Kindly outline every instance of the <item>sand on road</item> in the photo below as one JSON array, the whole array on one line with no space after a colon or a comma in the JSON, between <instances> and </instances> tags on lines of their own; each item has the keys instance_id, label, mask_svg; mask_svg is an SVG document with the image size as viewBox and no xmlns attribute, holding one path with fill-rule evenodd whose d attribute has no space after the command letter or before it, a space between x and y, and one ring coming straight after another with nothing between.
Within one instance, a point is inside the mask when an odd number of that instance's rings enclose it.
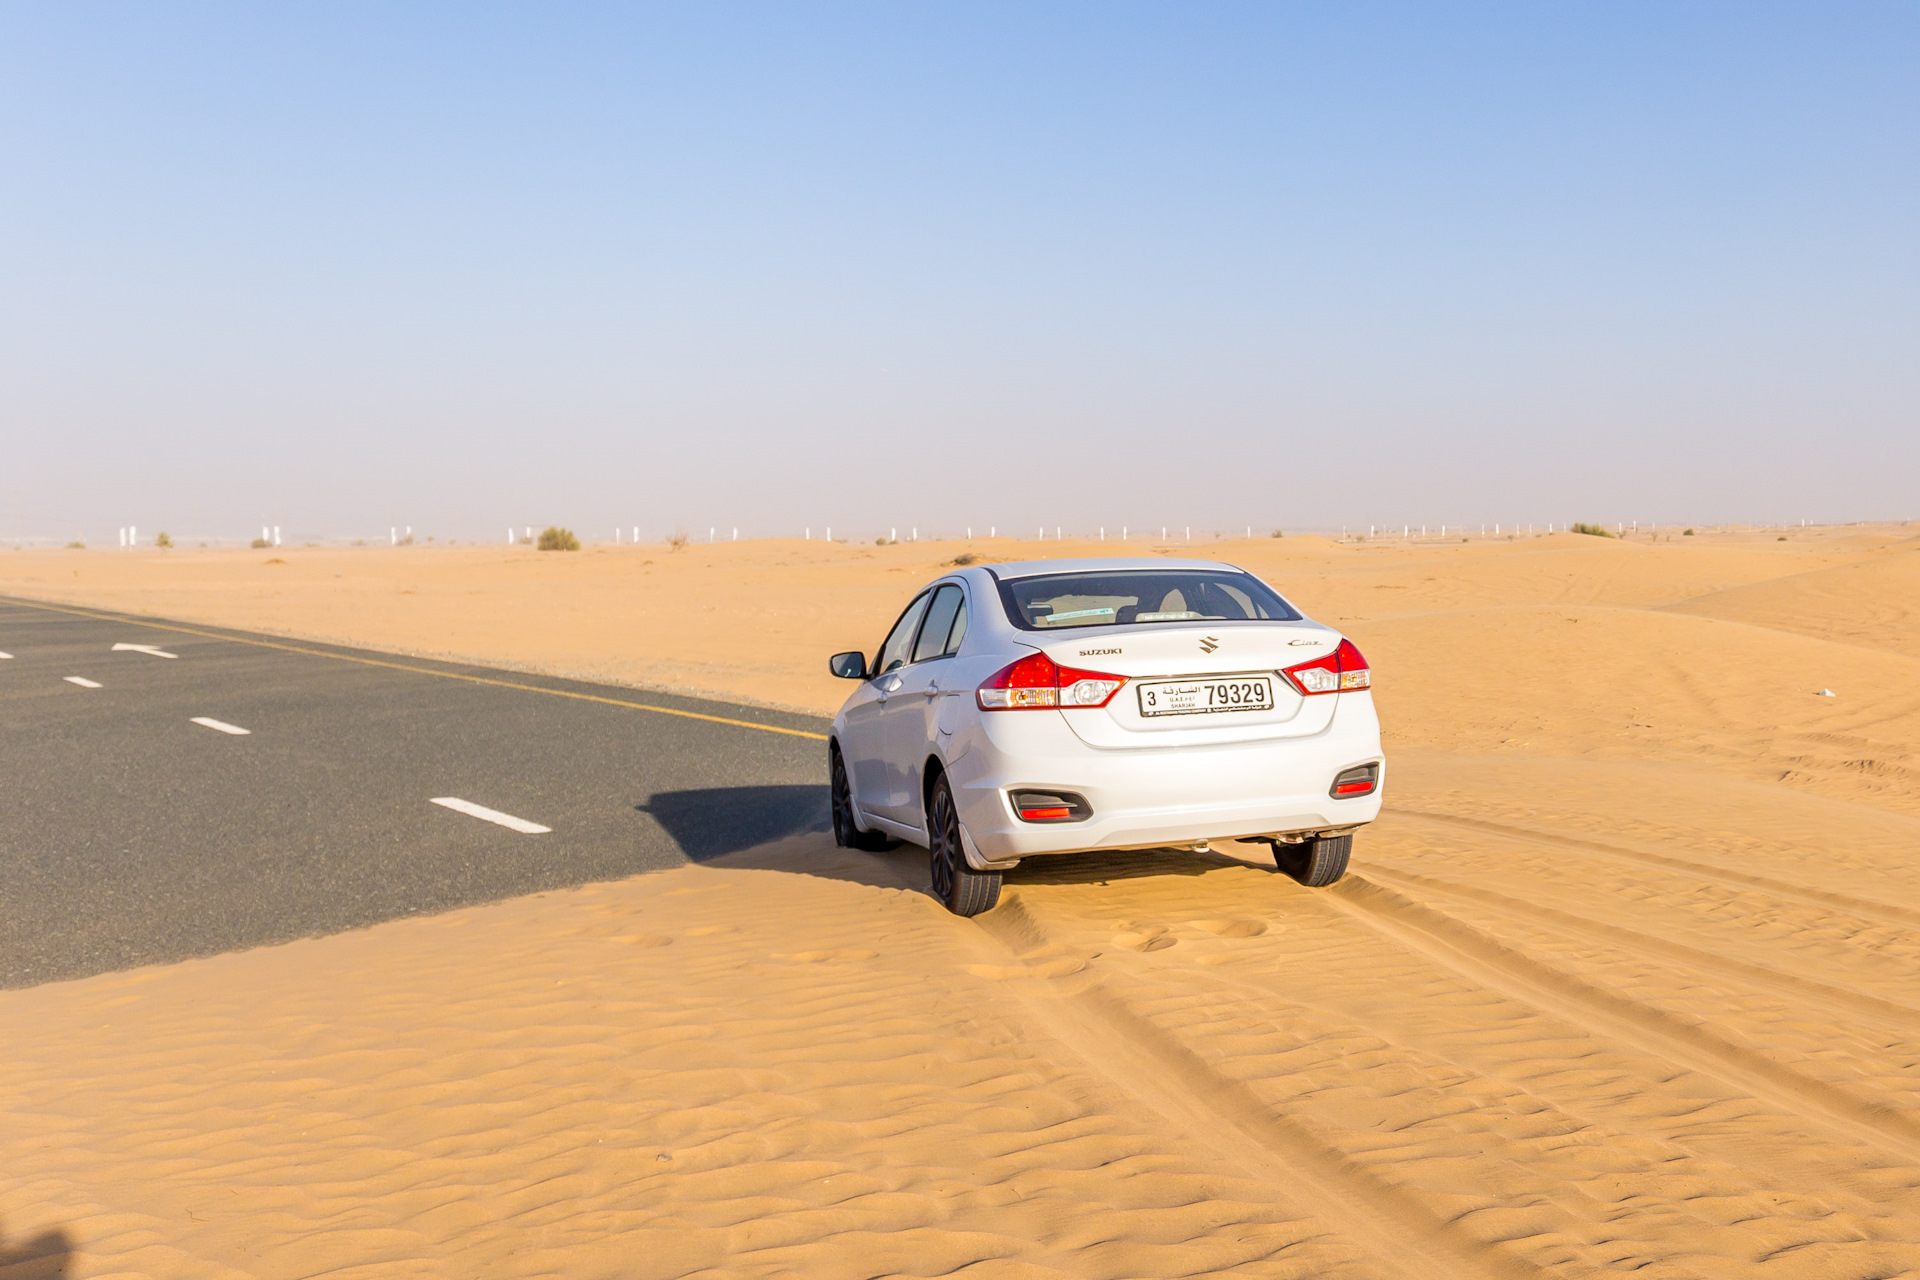
<instances>
[{"instance_id":1,"label":"sand on road","mask_svg":"<svg viewBox=\"0 0 1920 1280\"><path fill-rule=\"evenodd\" d=\"M1307 891L1273 872L1259 847L1030 862L1012 874L999 910L961 922L930 901L916 851L855 855L810 836L699 866L200 961L0 994L0 1265L38 1252L81 1276L1065 1275L1876 1277L1920 1274L1920 543L1896 526L1775 535L1350 544L1298 537L1201 548L1254 569L1361 645L1375 666L1392 767L1387 815L1357 840L1353 873L1331 891ZM821 673L826 652L872 646L913 588L966 548L952 543L876 548L794 542L551 553L484 548L0 554L0 593L829 710L844 688ZM1040 547L980 544L973 552L1012 559ZM1047 555L1119 550L1049 542Z\"/></svg>"}]
</instances>

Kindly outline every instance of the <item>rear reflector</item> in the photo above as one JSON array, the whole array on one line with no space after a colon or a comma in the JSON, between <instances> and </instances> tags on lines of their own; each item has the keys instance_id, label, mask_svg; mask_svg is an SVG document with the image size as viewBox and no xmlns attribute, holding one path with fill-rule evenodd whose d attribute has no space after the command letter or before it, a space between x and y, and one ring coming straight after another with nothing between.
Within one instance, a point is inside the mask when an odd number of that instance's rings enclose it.
<instances>
[{"instance_id":1,"label":"rear reflector","mask_svg":"<svg viewBox=\"0 0 1920 1280\"><path fill-rule=\"evenodd\" d=\"M1082 796L1069 792L1015 791L1010 797L1014 810L1024 822L1066 822L1079 821L1091 816L1091 808Z\"/></svg>"},{"instance_id":2,"label":"rear reflector","mask_svg":"<svg viewBox=\"0 0 1920 1280\"><path fill-rule=\"evenodd\" d=\"M1284 669L1281 674L1306 695L1370 689L1371 685L1370 668L1361 653L1350 641L1342 639L1335 651L1327 656Z\"/></svg>"},{"instance_id":3,"label":"rear reflector","mask_svg":"<svg viewBox=\"0 0 1920 1280\"><path fill-rule=\"evenodd\" d=\"M1354 798L1372 794L1378 786L1379 768L1378 764L1369 764L1344 770L1335 778L1329 794L1334 798Z\"/></svg>"}]
</instances>

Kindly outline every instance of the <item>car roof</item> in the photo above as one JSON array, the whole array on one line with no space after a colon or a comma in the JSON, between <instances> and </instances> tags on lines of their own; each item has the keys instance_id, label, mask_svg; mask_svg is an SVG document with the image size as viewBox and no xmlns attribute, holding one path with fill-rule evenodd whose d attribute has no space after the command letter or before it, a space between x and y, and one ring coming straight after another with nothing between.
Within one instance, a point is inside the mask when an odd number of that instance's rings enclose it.
<instances>
[{"instance_id":1,"label":"car roof","mask_svg":"<svg viewBox=\"0 0 1920 1280\"><path fill-rule=\"evenodd\" d=\"M1165 570L1206 570L1244 572L1237 566L1218 561L1191 559L1176 559L1154 556L1134 556L1005 562L982 566L1003 580L1048 575L1108 571Z\"/></svg>"}]
</instances>

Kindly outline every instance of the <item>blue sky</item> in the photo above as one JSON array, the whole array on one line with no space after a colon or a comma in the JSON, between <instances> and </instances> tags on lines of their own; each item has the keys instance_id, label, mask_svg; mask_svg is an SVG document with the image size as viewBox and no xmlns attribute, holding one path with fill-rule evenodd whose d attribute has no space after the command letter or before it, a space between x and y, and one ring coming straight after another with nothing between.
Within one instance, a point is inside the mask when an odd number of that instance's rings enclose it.
<instances>
[{"instance_id":1,"label":"blue sky","mask_svg":"<svg viewBox=\"0 0 1920 1280\"><path fill-rule=\"evenodd\" d=\"M397 522L463 540L530 523L783 532L1052 525L1323 527L1374 522L1908 518L1920 469L1920 10L1904 5L565 5L73 5L0 5L0 531L111 538L118 524L238 536L266 521L313 534L371 532Z\"/></svg>"}]
</instances>

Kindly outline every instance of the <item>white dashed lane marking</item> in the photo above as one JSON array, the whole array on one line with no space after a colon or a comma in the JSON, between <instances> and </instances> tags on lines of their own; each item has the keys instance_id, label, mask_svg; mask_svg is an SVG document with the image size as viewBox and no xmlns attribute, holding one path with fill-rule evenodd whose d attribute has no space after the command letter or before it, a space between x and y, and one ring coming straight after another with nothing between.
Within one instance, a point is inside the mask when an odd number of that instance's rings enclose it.
<instances>
[{"instance_id":1,"label":"white dashed lane marking","mask_svg":"<svg viewBox=\"0 0 1920 1280\"><path fill-rule=\"evenodd\" d=\"M10 653L0 652L0 660L10 660L14 657Z\"/></svg>"},{"instance_id":2,"label":"white dashed lane marking","mask_svg":"<svg viewBox=\"0 0 1920 1280\"><path fill-rule=\"evenodd\" d=\"M455 797L432 798L431 803L474 817L500 825L524 834L538 834L550 832L550 828Z\"/></svg>"},{"instance_id":3,"label":"white dashed lane marking","mask_svg":"<svg viewBox=\"0 0 1920 1280\"><path fill-rule=\"evenodd\" d=\"M193 717L190 722L224 733L234 735L249 735L251 731L235 725L208 717Z\"/></svg>"},{"instance_id":4,"label":"white dashed lane marking","mask_svg":"<svg viewBox=\"0 0 1920 1280\"><path fill-rule=\"evenodd\" d=\"M100 683L78 676L69 676L62 678L68 682L84 688L95 689L103 687Z\"/></svg>"},{"instance_id":5,"label":"white dashed lane marking","mask_svg":"<svg viewBox=\"0 0 1920 1280\"><path fill-rule=\"evenodd\" d=\"M130 651L146 653L160 658L175 659L178 655L174 653L165 651L156 646L127 643L115 643L112 647L113 652Z\"/></svg>"}]
</instances>

